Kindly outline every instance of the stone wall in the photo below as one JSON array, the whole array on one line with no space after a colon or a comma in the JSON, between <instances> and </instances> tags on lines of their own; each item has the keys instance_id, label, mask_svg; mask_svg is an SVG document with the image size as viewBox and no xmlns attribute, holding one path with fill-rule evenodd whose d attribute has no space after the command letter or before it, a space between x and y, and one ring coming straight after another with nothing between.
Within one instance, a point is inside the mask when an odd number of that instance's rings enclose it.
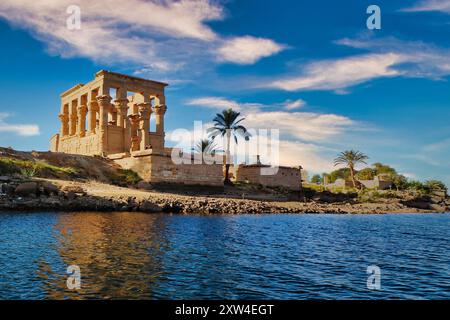
<instances>
[{"instance_id":1,"label":"stone wall","mask_svg":"<svg viewBox=\"0 0 450 320\"><path fill-rule=\"evenodd\" d=\"M241 182L247 182L251 183L260 184L264 186L277 187L284 187L293 190L301 190L301 174L300 169L296 168L284 167L279 167L277 172L272 175L263 175L261 170L270 168L269 166L261 165L240 165L236 171L236 181Z\"/></svg>"},{"instance_id":2,"label":"stone wall","mask_svg":"<svg viewBox=\"0 0 450 320\"><path fill-rule=\"evenodd\" d=\"M94 134L90 134L84 137L72 136L59 137L59 143L58 152L73 154L92 155L96 155L100 154L98 139L98 136Z\"/></svg>"},{"instance_id":3,"label":"stone wall","mask_svg":"<svg viewBox=\"0 0 450 320\"><path fill-rule=\"evenodd\" d=\"M59 148L59 141L60 135L58 134L56 134L52 136L50 140L50 146L49 150L52 152L58 152Z\"/></svg>"},{"instance_id":4,"label":"stone wall","mask_svg":"<svg viewBox=\"0 0 450 320\"><path fill-rule=\"evenodd\" d=\"M142 179L151 183L171 183L191 185L223 186L222 164L209 165L205 164L174 164L170 156L166 154L158 153L152 154L151 149L147 152L137 152L127 157L120 157L113 160L125 169L130 169L138 173Z\"/></svg>"}]
</instances>

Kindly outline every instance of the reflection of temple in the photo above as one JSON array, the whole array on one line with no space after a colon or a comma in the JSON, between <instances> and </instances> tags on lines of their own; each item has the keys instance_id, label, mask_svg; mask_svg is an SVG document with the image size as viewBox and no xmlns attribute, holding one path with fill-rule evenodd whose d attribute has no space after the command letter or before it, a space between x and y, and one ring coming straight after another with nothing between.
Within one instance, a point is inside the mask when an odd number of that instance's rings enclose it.
<instances>
[{"instance_id":1,"label":"reflection of temple","mask_svg":"<svg viewBox=\"0 0 450 320\"><path fill-rule=\"evenodd\" d=\"M60 133L52 137L51 144L52 151L88 155L107 155L152 149L160 152L164 151L164 115L166 111L164 88L168 85L163 83L119 74L102 70L96 74L94 80L84 85L79 84L68 90L61 95L61 111L59 116L61 123ZM154 132L150 132L150 123L153 112L155 116L155 124L156 128ZM115 99L110 98L114 92Z\"/></svg>"},{"instance_id":2,"label":"reflection of temple","mask_svg":"<svg viewBox=\"0 0 450 320\"><path fill-rule=\"evenodd\" d=\"M50 266L44 261L40 262L39 274L46 274L48 279L44 288L48 299L78 298L105 299L109 298L136 299L149 299L155 296L154 287L158 284L163 267L162 262L165 248L168 244L164 232L164 219L160 219L156 216L141 214L113 213L106 215L95 213L76 213L68 215L60 215L55 227L59 234L57 246L57 250L65 268L70 265L79 265L81 273L81 289L73 291L67 289L66 284L67 274L52 271Z\"/></svg>"},{"instance_id":3,"label":"reflection of temple","mask_svg":"<svg viewBox=\"0 0 450 320\"><path fill-rule=\"evenodd\" d=\"M222 165L190 164L191 163L175 164L171 159L172 154L179 154L181 150L165 147L164 117L167 110L164 91L167 84L102 70L95 74L95 79L86 84L79 84L64 92L61 96L61 110L59 116L61 123L60 132L52 137L50 143L50 151L55 152L60 152L93 156L98 155L104 156L113 160L125 169L131 169L138 173L142 179L154 183L180 183L192 185L207 185L222 186Z\"/></svg>"}]
</instances>

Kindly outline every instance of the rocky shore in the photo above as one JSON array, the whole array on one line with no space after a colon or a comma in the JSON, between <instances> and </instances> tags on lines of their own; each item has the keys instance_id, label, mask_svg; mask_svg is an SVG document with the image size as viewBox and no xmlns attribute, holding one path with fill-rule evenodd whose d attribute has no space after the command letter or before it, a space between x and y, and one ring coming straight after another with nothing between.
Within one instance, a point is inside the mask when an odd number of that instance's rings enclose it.
<instances>
[{"instance_id":1,"label":"rocky shore","mask_svg":"<svg viewBox=\"0 0 450 320\"><path fill-rule=\"evenodd\" d=\"M80 182L44 179L34 179L27 181L11 177L0 177L0 211L134 211L150 213L207 214L224 214L303 213L374 213L379 214L388 213L409 213L450 212L450 203L448 197L435 198L434 203L427 203L425 199L410 202L397 200L386 201L374 203L361 203L345 198L330 198L330 195L316 195L311 198L305 198L301 201L272 201L241 199L237 197L224 194L205 196L195 196L120 187L97 182Z\"/></svg>"}]
</instances>

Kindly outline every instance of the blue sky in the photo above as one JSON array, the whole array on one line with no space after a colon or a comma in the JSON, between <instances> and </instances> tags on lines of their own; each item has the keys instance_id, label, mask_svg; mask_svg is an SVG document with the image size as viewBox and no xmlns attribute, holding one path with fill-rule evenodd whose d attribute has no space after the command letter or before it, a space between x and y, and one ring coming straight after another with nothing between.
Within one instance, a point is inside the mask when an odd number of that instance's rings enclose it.
<instances>
[{"instance_id":1,"label":"blue sky","mask_svg":"<svg viewBox=\"0 0 450 320\"><path fill-rule=\"evenodd\" d=\"M256 0L198 1L175 1L113 0L96 3L85 0L3 0L0 4L0 40L3 48L0 52L0 145L25 150L47 150L49 138L59 130L59 94L75 84L90 81L96 71L104 69L168 82L166 128L168 132L181 128L192 129L194 120L210 122L214 114L228 106L233 106L245 114L247 127L280 129L281 163L288 165L302 164L310 173L332 170L332 160L339 151L354 148L370 155L370 163L379 162L390 164L409 177L420 179L440 179L450 185L450 43L450 0L388 0L374 2L361 0L323 1L260 1ZM381 30L368 30L366 8L375 3L381 8ZM66 25L68 5L77 4L81 10L81 30L69 30Z\"/></svg>"}]
</instances>

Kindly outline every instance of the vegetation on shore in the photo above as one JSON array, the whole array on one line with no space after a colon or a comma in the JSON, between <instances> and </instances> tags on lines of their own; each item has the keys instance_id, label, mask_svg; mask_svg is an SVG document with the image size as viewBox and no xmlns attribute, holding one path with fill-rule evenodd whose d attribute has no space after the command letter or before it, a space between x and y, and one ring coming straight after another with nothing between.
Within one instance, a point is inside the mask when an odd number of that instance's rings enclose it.
<instances>
[{"instance_id":1,"label":"vegetation on shore","mask_svg":"<svg viewBox=\"0 0 450 320\"><path fill-rule=\"evenodd\" d=\"M42 161L30 160L25 160L8 157L0 157L0 175L20 174L27 177L35 177L52 175L57 176L61 174L66 174L73 177L77 175L78 171L74 168L70 167L61 167L52 165Z\"/></svg>"},{"instance_id":2,"label":"vegetation on shore","mask_svg":"<svg viewBox=\"0 0 450 320\"><path fill-rule=\"evenodd\" d=\"M388 165L380 163L375 163L370 167L366 167L360 170L356 170L355 167L358 163L366 164L368 156L358 151L351 150L342 152L335 160L335 165L344 164L347 166L328 173L324 173L322 176L317 174L311 177L310 183L305 187L318 191L323 191L327 190L334 193L356 193L360 202L374 202L380 199L391 199L404 197L405 193L412 193L418 196L426 196L436 192L442 192L447 193L448 189L443 182L436 180L430 180L423 182L416 180L412 180L399 173L393 168ZM358 180L372 180L377 177L383 177L393 183L393 187L389 190L380 190L363 188L355 182ZM325 186L325 181L331 184L335 183L337 179L342 179L346 181L352 181L353 187L347 187L333 186L329 187Z\"/></svg>"}]
</instances>

